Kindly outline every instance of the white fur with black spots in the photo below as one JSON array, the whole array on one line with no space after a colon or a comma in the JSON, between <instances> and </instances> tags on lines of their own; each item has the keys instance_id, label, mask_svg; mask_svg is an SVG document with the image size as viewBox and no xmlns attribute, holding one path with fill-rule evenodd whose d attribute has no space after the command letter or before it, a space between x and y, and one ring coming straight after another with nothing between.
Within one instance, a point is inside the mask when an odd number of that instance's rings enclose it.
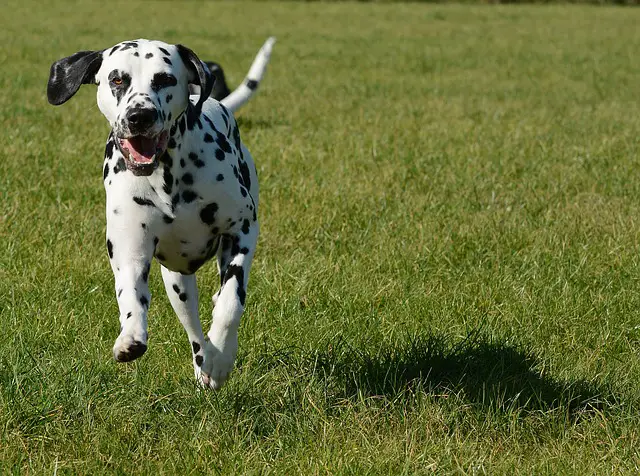
<instances>
[{"instance_id":1,"label":"white fur with black spots","mask_svg":"<svg viewBox=\"0 0 640 476\"><path fill-rule=\"evenodd\" d=\"M147 349L147 317L151 299L148 282L153 257L159 261L168 297L190 340L196 381L208 388L217 389L226 381L234 365L238 347L238 329L245 304L247 283L258 237L258 181L252 156L242 142L234 115L224 104L211 97L215 74L188 47L141 39L123 42L101 51L82 51L52 64L48 87L48 100L56 106L69 100L82 84L97 84L97 103L112 129L106 144L103 177L106 193L107 249L115 280L116 296L120 312L120 333L112 350L116 361L129 361L140 357ZM198 295L195 272L215 255L222 285L215 295L211 327L205 337L198 314ZM258 71L249 74L261 80L273 43L270 38L256 58ZM232 103L235 109L245 102L250 96L244 83Z\"/></svg>"}]
</instances>

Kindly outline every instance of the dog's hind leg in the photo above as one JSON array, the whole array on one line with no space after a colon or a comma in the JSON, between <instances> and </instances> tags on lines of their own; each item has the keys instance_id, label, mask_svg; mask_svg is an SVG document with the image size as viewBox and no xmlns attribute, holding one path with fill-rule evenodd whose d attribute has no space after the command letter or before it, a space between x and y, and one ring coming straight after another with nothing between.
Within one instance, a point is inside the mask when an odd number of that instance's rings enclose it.
<instances>
[{"instance_id":1,"label":"dog's hind leg","mask_svg":"<svg viewBox=\"0 0 640 476\"><path fill-rule=\"evenodd\" d=\"M184 275L180 273L171 271L163 266L161 268L163 280L168 297L174 310L187 333L191 346L193 363L196 380L202 385L208 385L208 377L202 374L201 369L204 359L205 338L202 329L199 317L198 308L198 292L195 274L189 275Z\"/></svg>"},{"instance_id":2,"label":"dog's hind leg","mask_svg":"<svg viewBox=\"0 0 640 476\"><path fill-rule=\"evenodd\" d=\"M217 251L217 264L220 280L220 289L212 296L212 301L215 306L223 286L226 271L231 259L232 244L233 242L231 237L224 234L221 238L220 245Z\"/></svg>"},{"instance_id":3,"label":"dog's hind leg","mask_svg":"<svg viewBox=\"0 0 640 476\"><path fill-rule=\"evenodd\" d=\"M246 220L242 230L239 234L231 238L232 242L230 260L222 278L223 283L218 295L214 309L211 327L207 335L208 339L205 346L205 360L202 368L204 373L211 377L209 386L214 389L220 388L226 380L234 365L238 347L238 329L245 304L246 290L251 264L256 247L258 235L258 225L257 221L250 223Z\"/></svg>"}]
</instances>

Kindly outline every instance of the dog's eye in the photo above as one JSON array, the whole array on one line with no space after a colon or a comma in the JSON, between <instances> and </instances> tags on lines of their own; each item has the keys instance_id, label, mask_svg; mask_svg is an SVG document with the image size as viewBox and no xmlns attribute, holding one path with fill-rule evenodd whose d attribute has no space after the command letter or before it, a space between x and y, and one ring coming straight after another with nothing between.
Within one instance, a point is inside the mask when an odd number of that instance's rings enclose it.
<instances>
[{"instance_id":1,"label":"dog's eye","mask_svg":"<svg viewBox=\"0 0 640 476\"><path fill-rule=\"evenodd\" d=\"M121 78L116 77L112 79L111 80L112 84L113 84L117 86L121 85L123 81L122 80Z\"/></svg>"}]
</instances>

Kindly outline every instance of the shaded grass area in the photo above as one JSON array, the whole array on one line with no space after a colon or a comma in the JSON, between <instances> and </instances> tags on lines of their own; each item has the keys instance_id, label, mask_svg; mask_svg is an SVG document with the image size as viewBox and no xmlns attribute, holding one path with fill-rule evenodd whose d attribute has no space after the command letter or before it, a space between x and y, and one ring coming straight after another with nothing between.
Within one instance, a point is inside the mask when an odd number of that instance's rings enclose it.
<instances>
[{"instance_id":1,"label":"shaded grass area","mask_svg":"<svg viewBox=\"0 0 640 476\"><path fill-rule=\"evenodd\" d=\"M552 6L484 7L405 4L118 2L111 4L62 3L45 6L24 2L10 4L2 24L0 118L0 364L0 473L106 473L447 474L598 474L638 472L640 378L639 265L639 75L640 19L633 9ZM237 368L228 386L216 394L197 391L192 380L189 345L162 289L157 264L151 271L150 349L140 361L118 366L111 359L111 346L118 333L117 310L104 241L104 194L101 183L101 154L108 130L95 104L95 90L87 86L69 103L57 109L47 105L44 90L51 61L79 50L102 48L124 39L144 37L184 43L203 57L222 62L231 84L239 84L260 44L272 33L279 39L261 92L239 115L242 136L256 158L261 184L261 238L250 281ZM207 324L218 279L211 266L199 274L201 316ZM97 20L119 11L117 21Z\"/></svg>"}]
</instances>

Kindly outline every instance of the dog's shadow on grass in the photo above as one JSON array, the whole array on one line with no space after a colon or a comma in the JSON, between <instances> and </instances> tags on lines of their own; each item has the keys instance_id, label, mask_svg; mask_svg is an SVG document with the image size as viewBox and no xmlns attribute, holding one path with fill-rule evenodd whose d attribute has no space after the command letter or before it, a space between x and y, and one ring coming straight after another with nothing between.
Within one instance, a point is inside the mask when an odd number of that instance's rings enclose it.
<instances>
[{"instance_id":1,"label":"dog's shadow on grass","mask_svg":"<svg viewBox=\"0 0 640 476\"><path fill-rule=\"evenodd\" d=\"M606 389L584 380L563 381L544 374L540 360L516 347L484 338L476 334L472 334L456 343L445 337L431 336L424 338L414 338L392 348L381 348L374 352L360 350L346 344L338 344L316 354L314 365L323 372L340 398L355 399L365 397L377 397L395 400L405 394L414 394L420 389L435 398L456 395L471 403L501 411L546 411L558 410L566 412L569 417L576 418L615 403L618 399Z\"/></svg>"}]
</instances>

